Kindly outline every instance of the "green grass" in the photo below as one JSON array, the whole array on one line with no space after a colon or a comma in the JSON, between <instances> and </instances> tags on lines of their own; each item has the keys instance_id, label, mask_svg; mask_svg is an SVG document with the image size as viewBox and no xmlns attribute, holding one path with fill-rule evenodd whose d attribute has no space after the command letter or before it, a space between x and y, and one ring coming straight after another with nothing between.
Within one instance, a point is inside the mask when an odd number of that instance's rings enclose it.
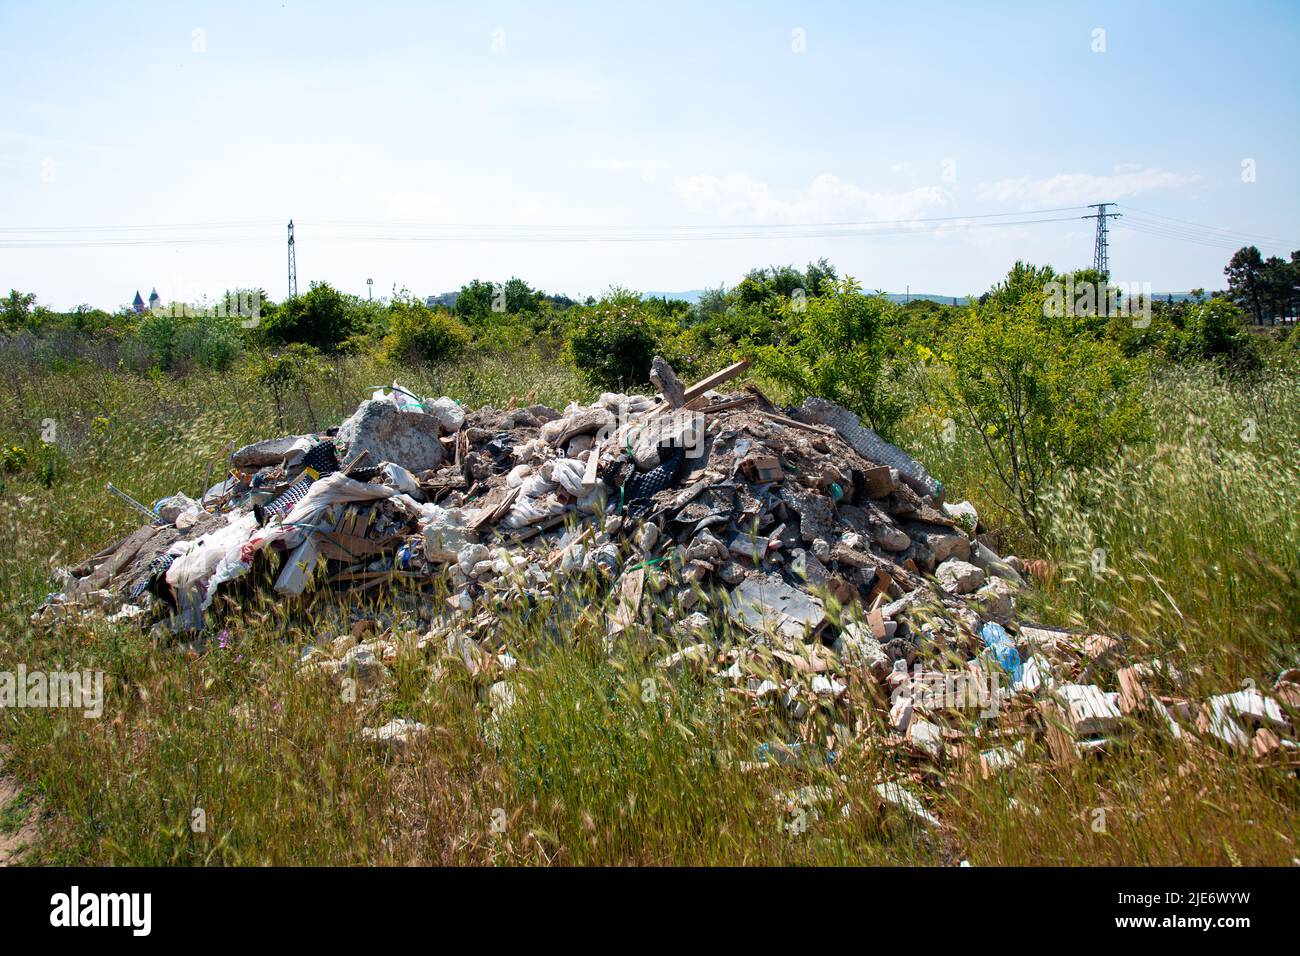
<instances>
[{"instance_id":1,"label":"green grass","mask_svg":"<svg viewBox=\"0 0 1300 956\"><path fill-rule=\"evenodd\" d=\"M0 834L14 834L26 823L31 813L32 803L30 794L26 792L18 792L0 811Z\"/></svg>"},{"instance_id":2,"label":"green grass","mask_svg":"<svg viewBox=\"0 0 1300 956\"><path fill-rule=\"evenodd\" d=\"M369 613L391 623L397 650L383 694L349 702L332 678L304 677L297 663L304 643L347 633L346 621L321 602L310 617L274 601L219 606L232 646L188 653L127 628L83 621L45 631L27 621L55 566L74 563L137 526L136 516L102 490L109 479L145 502L178 491L197 492L209 461L218 475L226 448L276 432L274 402L236 378L148 379L80 368L53 373L6 366L0 393L0 443L38 452L42 421L53 418L59 435L45 462L5 475L0 500L0 668L101 668L106 674L105 716L96 721L54 710L0 711L0 739L11 751L6 765L38 798L46 814L36 862L139 864L952 864L1289 864L1296 856L1296 777L1207 747L1174 745L1146 724L1116 753L1064 769L1033 751L1021 768L985 781L951 753L942 773L914 763L875 733L854 744L835 739L833 763L822 755L843 716L820 710L802 728L805 758L789 766L748 767L759 744L792 743L795 731L781 718L687 674L671 677L653 664L670 647L644 626L612 657L602 649L604 599L590 580L574 582L569 611L508 609L488 638L517 657L515 707L491 718L487 679L473 678L440 640L419 649L414 601L404 594L382 595ZM1248 389L1199 370L1172 370L1147 388L1153 434L1104 467L1054 489L1048 549L1036 554L1014 525L996 525L1004 550L1054 561L1058 577L1029 598L1032 616L1122 634L1187 671L1193 696L1233 689L1247 677L1266 687L1281 666L1296 664L1300 593L1300 391L1293 371ZM560 406L593 395L555 355L466 361L456 369L386 369L364 359L345 359L286 408L286 431L335 424L374 386L393 381L475 405L534 400ZM969 435L943 442L940 410L917 408L909 425L913 452L960 497L968 497L990 518L995 495ZM901 775L929 799L946 828L938 834L876 804L874 783ZM362 743L358 731L398 715L425 722L432 731L401 760ZM855 685L850 706L868 726L879 726L881 702L869 686ZM803 787L819 788L803 818L776 796ZM1104 548L1105 568L1094 574L1092 553Z\"/></svg>"}]
</instances>

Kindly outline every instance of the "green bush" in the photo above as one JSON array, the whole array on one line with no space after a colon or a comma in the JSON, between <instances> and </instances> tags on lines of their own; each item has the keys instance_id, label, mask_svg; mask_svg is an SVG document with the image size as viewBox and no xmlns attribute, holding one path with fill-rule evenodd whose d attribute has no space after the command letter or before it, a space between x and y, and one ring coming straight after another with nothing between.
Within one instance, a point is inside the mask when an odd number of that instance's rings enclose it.
<instances>
[{"instance_id":1,"label":"green bush","mask_svg":"<svg viewBox=\"0 0 1300 956\"><path fill-rule=\"evenodd\" d=\"M312 389L326 372L326 366L317 350L303 343L294 343L275 353L266 352L255 355L244 370L245 377L258 390L270 395L274 404L277 427L284 428L286 420L285 412L287 400L294 395L300 396L307 410L310 421L314 424L317 416L311 401Z\"/></svg>"},{"instance_id":2,"label":"green bush","mask_svg":"<svg viewBox=\"0 0 1300 956\"><path fill-rule=\"evenodd\" d=\"M656 352L657 339L647 309L635 294L620 290L593 306L583 308L571 332L569 346L575 364L593 386L604 389L625 390L648 382L651 363Z\"/></svg>"},{"instance_id":3,"label":"green bush","mask_svg":"<svg viewBox=\"0 0 1300 956\"><path fill-rule=\"evenodd\" d=\"M804 300L790 298L781 305L781 314L790 333L786 344L758 346L754 356L759 369L794 392L796 402L808 396L820 396L857 412L875 430L888 440L907 407L905 394L894 382L897 363L891 360L884 330L897 308L882 296L863 294L853 278L833 282L824 294Z\"/></svg>"},{"instance_id":4,"label":"green bush","mask_svg":"<svg viewBox=\"0 0 1300 956\"><path fill-rule=\"evenodd\" d=\"M1077 334L1066 324L1045 316L1043 285L1026 281L1007 294L970 307L953 329L943 352L950 366L938 389L954 413L977 434L1002 495L1001 508L1020 518L1037 538L1043 530L1042 497L1060 468L1085 468L1104 462L1121 446L1139 437L1144 419L1138 395L1138 363L1125 359L1114 341Z\"/></svg>"},{"instance_id":5,"label":"green bush","mask_svg":"<svg viewBox=\"0 0 1300 956\"><path fill-rule=\"evenodd\" d=\"M464 353L471 340L470 330L458 320L444 311L431 309L416 300L395 300L389 308L388 331L383 344L384 357L390 361L432 362L454 358Z\"/></svg>"},{"instance_id":6,"label":"green bush","mask_svg":"<svg viewBox=\"0 0 1300 956\"><path fill-rule=\"evenodd\" d=\"M302 343L326 353L338 352L349 339L366 328L368 315L367 307L356 297L343 294L326 283L313 282L308 292L282 303L264 316L258 331L267 343L274 345Z\"/></svg>"},{"instance_id":7,"label":"green bush","mask_svg":"<svg viewBox=\"0 0 1300 956\"><path fill-rule=\"evenodd\" d=\"M1184 356L1219 360L1242 369L1257 369L1260 364L1259 348L1246 327L1246 313L1226 298L1214 298L1207 301L1193 304L1187 309L1183 343Z\"/></svg>"},{"instance_id":8,"label":"green bush","mask_svg":"<svg viewBox=\"0 0 1300 956\"><path fill-rule=\"evenodd\" d=\"M127 344L126 350L131 363L138 368L156 368L166 371L183 371L196 366L221 371L230 367L241 355L243 347L236 319L228 316L210 315L200 310L177 306L146 313L139 320Z\"/></svg>"}]
</instances>

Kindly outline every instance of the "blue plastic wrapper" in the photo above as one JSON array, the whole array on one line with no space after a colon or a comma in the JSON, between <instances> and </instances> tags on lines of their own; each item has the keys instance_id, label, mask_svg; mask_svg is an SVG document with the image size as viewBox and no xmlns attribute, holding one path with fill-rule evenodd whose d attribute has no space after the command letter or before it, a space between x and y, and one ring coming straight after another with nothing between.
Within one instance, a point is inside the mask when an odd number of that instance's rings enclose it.
<instances>
[{"instance_id":1,"label":"blue plastic wrapper","mask_svg":"<svg viewBox=\"0 0 1300 956\"><path fill-rule=\"evenodd\" d=\"M981 628L981 637L1001 667L1018 683L1023 677L1023 665L1017 648L1003 627L995 622L988 622Z\"/></svg>"}]
</instances>

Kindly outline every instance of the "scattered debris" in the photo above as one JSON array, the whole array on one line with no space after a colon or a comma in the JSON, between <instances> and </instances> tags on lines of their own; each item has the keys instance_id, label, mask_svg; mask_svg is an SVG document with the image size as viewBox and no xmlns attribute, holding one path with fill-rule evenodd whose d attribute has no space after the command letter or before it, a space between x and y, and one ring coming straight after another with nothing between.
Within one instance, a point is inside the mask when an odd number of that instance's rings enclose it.
<instances>
[{"instance_id":1,"label":"scattered debris","mask_svg":"<svg viewBox=\"0 0 1300 956\"><path fill-rule=\"evenodd\" d=\"M403 718L397 718L378 728L362 728L361 735L363 740L389 749L399 753L404 752L414 741L428 733L428 727L421 723Z\"/></svg>"},{"instance_id":2,"label":"scattered debris","mask_svg":"<svg viewBox=\"0 0 1300 956\"><path fill-rule=\"evenodd\" d=\"M1010 772L1027 761L1026 739L1038 738L1060 765L1105 752L1142 722L1179 740L1197 736L1272 763L1298 760L1291 714L1300 702L1300 671L1286 671L1274 685L1277 700L1252 688L1198 702L1165 696L1182 678L1160 660L1131 660L1126 640L1020 621L1016 607L1027 563L997 555L982 536L973 505L944 503L941 484L903 450L884 442L849 411L814 397L796 409L780 409L751 384L732 394L717 391L747 368L743 360L689 387L658 357L651 374L660 396L604 394L592 405L465 409L450 398L423 399L398 386L378 390L335 430L259 441L231 452L225 477L195 500L178 493L149 508L114 488L148 523L76 567L56 573L59 589L33 614L33 624L53 625L73 614L95 614L173 634L204 632L209 615L237 613L260 590L288 606L334 593L344 636L307 647L300 671L352 682L363 697L382 691L402 640L471 676L494 721L515 704L516 685L502 679L525 649L508 647L498 622L505 609L525 609L561 642L584 616L603 634L608 650L652 655L663 673L714 682L800 741L821 740L832 725L837 749L868 738L893 751L918 783L957 759L987 775ZM877 785L878 799L937 829L941 824L917 794L896 780ZM400 718L362 731L363 739L400 752L429 729ZM571 591L577 577L610 595L608 607ZM389 619L379 621L372 595L381 590L392 599ZM237 590L240 597L214 609L217 594Z\"/></svg>"}]
</instances>

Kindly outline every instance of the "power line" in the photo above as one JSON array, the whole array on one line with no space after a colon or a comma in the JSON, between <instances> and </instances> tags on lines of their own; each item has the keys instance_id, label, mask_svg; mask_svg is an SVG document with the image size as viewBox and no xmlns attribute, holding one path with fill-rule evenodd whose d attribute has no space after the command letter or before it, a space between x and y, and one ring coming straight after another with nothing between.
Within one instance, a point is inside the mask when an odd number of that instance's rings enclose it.
<instances>
[{"instance_id":1,"label":"power line","mask_svg":"<svg viewBox=\"0 0 1300 956\"><path fill-rule=\"evenodd\" d=\"M1132 229L1136 234L1159 239L1194 244L1209 248L1230 251L1240 248L1238 243L1202 239L1164 232L1130 222L1127 227Z\"/></svg>"},{"instance_id":2,"label":"power line","mask_svg":"<svg viewBox=\"0 0 1300 956\"><path fill-rule=\"evenodd\" d=\"M277 220L238 220L240 221L179 223L142 225L96 226L0 227L0 233L63 233L96 232L163 231L183 229L210 229L239 228L253 226L266 226L275 224Z\"/></svg>"},{"instance_id":3,"label":"power line","mask_svg":"<svg viewBox=\"0 0 1300 956\"><path fill-rule=\"evenodd\" d=\"M529 243L662 242L725 241L763 239L869 238L879 236L922 235L941 235L948 231L993 228L1075 221L1075 216L990 223L951 223L939 229L904 227L889 229L858 229L839 231L808 229L777 234L764 232L702 234L686 232L632 235L612 233L584 235L484 235L469 233L448 233L440 235L333 235L313 236L313 242L393 242L402 243L433 242L510 242Z\"/></svg>"},{"instance_id":4,"label":"power line","mask_svg":"<svg viewBox=\"0 0 1300 956\"><path fill-rule=\"evenodd\" d=\"M250 243L254 244L277 243L281 241L271 236L240 236L236 237L186 237L90 240L61 240L57 239L45 240L10 240L0 239L0 248L29 248L34 249L55 248L136 246L179 245L209 245Z\"/></svg>"},{"instance_id":5,"label":"power line","mask_svg":"<svg viewBox=\"0 0 1300 956\"><path fill-rule=\"evenodd\" d=\"M603 226L560 224L504 224L404 222L373 220L301 220L299 224L328 227L379 227L387 229L458 229L474 232L504 230L529 235L535 232L582 233L598 236L672 236L699 231L716 233L782 231L852 229L885 226L907 227L935 223L963 223L1027 215L1042 216L1057 212L1067 212L1087 208L1076 206L1037 210L1032 213L1010 212L964 215L802 223L731 224L691 224L660 226ZM231 229L275 225L277 220L231 220L233 221L111 226L0 227L0 234L9 235L33 234L62 234ZM196 241L189 238L159 236L140 239L122 237L121 241L134 243ZM226 242L257 241L260 237L236 235L217 237L203 241ZM118 241L109 236L102 240L76 240L82 242L100 241L106 243ZM70 239L31 240L65 244Z\"/></svg>"},{"instance_id":6,"label":"power line","mask_svg":"<svg viewBox=\"0 0 1300 956\"><path fill-rule=\"evenodd\" d=\"M1192 227L1206 232L1227 234L1290 245L1300 245L1300 241L1293 239L1285 239L1243 232L1216 226L1211 226L1148 211L1138 209L1124 204L1120 204L1125 209L1135 213Z\"/></svg>"},{"instance_id":7,"label":"power line","mask_svg":"<svg viewBox=\"0 0 1300 956\"><path fill-rule=\"evenodd\" d=\"M313 242L396 242L400 243L455 242L531 243L658 242L722 241L783 238L790 239L846 238L905 235L941 235L949 231L997 228L1074 221L1074 216L1014 220L967 222L945 218L938 227L926 227L923 220L893 220L888 228L849 227L846 223L832 228L781 225L780 232L758 231L739 232L729 231L707 233L686 231L695 227L676 227L680 231L635 233L610 230L555 234L521 232L484 234L471 231L453 231L435 235L345 234L313 236ZM258 243L274 241L271 237L241 235L198 237L131 237L80 239L0 239L0 248L46 248L202 244ZM753 230L771 228L766 226L736 227Z\"/></svg>"},{"instance_id":8,"label":"power line","mask_svg":"<svg viewBox=\"0 0 1300 956\"><path fill-rule=\"evenodd\" d=\"M884 225L900 225L916 223L956 222L1022 215L1046 215L1051 213L1076 211L1089 208L1083 205L1035 210L1031 213L1025 211L932 217L922 217L805 223L740 224L610 227L556 224L506 224L442 223L402 221L350 220L302 220L309 225L338 226L377 226L391 228L458 228L481 229L546 229L557 230L651 232L655 231L768 229L806 228L861 227Z\"/></svg>"},{"instance_id":9,"label":"power line","mask_svg":"<svg viewBox=\"0 0 1300 956\"><path fill-rule=\"evenodd\" d=\"M1214 248L1234 250L1240 248L1242 240L1226 236L1209 233L1201 233L1137 216L1132 216L1127 219L1126 225L1138 233L1154 237L1196 244Z\"/></svg>"}]
</instances>

